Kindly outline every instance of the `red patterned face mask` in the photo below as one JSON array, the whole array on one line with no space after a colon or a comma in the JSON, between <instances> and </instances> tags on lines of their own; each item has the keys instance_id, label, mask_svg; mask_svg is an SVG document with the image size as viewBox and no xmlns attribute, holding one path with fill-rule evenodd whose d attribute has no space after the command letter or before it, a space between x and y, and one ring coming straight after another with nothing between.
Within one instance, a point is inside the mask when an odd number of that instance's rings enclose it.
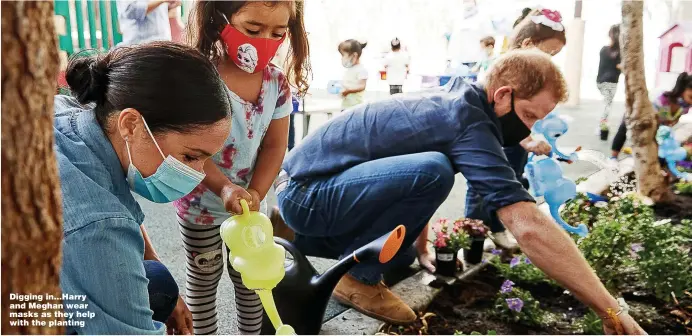
<instances>
[{"instance_id":1,"label":"red patterned face mask","mask_svg":"<svg viewBox=\"0 0 692 336\"><path fill-rule=\"evenodd\" d=\"M226 20L227 24L221 33L221 37L226 45L228 54L239 68L249 73L256 73L264 70L276 53L279 47L285 39L286 34L279 40L275 40L267 38L255 38L247 36L232 26L223 14L221 14Z\"/></svg>"}]
</instances>

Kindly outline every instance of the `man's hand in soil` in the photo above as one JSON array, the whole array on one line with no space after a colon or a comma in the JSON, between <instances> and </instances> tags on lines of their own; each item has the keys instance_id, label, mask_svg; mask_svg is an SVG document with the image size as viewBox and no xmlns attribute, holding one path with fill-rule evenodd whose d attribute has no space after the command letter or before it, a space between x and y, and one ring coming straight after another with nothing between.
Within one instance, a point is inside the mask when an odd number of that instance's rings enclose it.
<instances>
[{"instance_id":1,"label":"man's hand in soil","mask_svg":"<svg viewBox=\"0 0 692 336\"><path fill-rule=\"evenodd\" d=\"M647 334L638 324L628 313L623 313L618 316L625 335L645 335ZM618 334L615 325L611 319L607 318L602 318L604 333L610 335Z\"/></svg>"},{"instance_id":2,"label":"man's hand in soil","mask_svg":"<svg viewBox=\"0 0 692 336\"><path fill-rule=\"evenodd\" d=\"M542 270L549 277L555 280L571 292L574 296L601 316L607 316L608 311L619 307L618 301L608 292L587 262L572 239L555 222L540 211L534 203L526 202L520 202L498 209L497 214L502 223L513 233L521 249L536 267ZM623 312L620 316L625 334L636 334L644 332L631 317ZM614 325L607 325L607 319L603 319L606 333L614 332Z\"/></svg>"}]
</instances>

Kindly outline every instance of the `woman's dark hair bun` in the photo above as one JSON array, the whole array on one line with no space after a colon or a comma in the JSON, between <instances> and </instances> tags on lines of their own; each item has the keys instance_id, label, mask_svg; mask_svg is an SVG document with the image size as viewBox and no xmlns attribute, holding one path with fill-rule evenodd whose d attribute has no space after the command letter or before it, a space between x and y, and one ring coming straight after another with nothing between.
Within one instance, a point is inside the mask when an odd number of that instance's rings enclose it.
<instances>
[{"instance_id":1,"label":"woman's dark hair bun","mask_svg":"<svg viewBox=\"0 0 692 336\"><path fill-rule=\"evenodd\" d=\"M75 54L70 60L68 64L65 77L73 96L82 104L86 104L94 102L101 106L105 101L106 97L106 91L108 87L108 74L109 70L107 57L91 54L92 55Z\"/></svg>"},{"instance_id":2,"label":"woman's dark hair bun","mask_svg":"<svg viewBox=\"0 0 692 336\"><path fill-rule=\"evenodd\" d=\"M360 43L361 49L363 49L367 46L367 42L362 42L364 43Z\"/></svg>"}]
</instances>

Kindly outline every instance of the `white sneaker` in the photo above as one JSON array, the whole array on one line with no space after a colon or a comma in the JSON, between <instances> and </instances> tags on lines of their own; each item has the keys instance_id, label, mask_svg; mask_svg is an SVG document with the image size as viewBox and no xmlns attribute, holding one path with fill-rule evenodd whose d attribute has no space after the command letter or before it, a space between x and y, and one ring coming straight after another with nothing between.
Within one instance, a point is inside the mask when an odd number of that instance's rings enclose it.
<instances>
[{"instance_id":1,"label":"white sneaker","mask_svg":"<svg viewBox=\"0 0 692 336\"><path fill-rule=\"evenodd\" d=\"M495 243L493 243L493 241L489 239L485 239L484 244L484 250L485 252L489 252L497 248L496 247Z\"/></svg>"},{"instance_id":2,"label":"white sneaker","mask_svg":"<svg viewBox=\"0 0 692 336\"><path fill-rule=\"evenodd\" d=\"M513 250L518 248L518 244L515 238L508 230L501 232L497 233L493 233L493 240L496 245L502 248L506 249Z\"/></svg>"}]
</instances>

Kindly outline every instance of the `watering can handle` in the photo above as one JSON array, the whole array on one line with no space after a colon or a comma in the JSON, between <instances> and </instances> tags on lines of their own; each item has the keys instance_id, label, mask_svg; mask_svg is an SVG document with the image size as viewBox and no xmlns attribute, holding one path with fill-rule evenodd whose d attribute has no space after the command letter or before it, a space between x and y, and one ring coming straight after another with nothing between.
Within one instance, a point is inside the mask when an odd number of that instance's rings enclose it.
<instances>
[{"instance_id":1,"label":"watering can handle","mask_svg":"<svg viewBox=\"0 0 692 336\"><path fill-rule=\"evenodd\" d=\"M242 209L243 210L242 215L246 215L250 213L249 206L246 199L241 199L240 202Z\"/></svg>"}]
</instances>

